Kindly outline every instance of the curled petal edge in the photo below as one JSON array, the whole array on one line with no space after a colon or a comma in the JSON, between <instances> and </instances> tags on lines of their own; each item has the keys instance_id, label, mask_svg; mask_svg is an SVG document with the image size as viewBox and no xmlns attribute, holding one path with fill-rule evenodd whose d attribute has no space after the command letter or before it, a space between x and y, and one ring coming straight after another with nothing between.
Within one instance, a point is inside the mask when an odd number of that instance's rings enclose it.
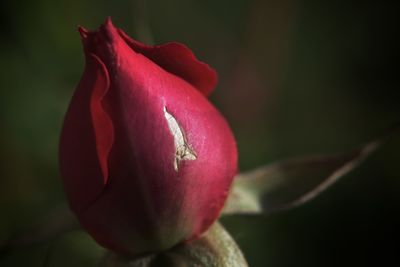
<instances>
[{"instance_id":1,"label":"curled petal edge","mask_svg":"<svg viewBox=\"0 0 400 267\"><path fill-rule=\"evenodd\" d=\"M167 44L153 46L145 45L131 38L124 32L120 29L116 29L123 39L135 52L143 54L145 56L167 71L181 78L193 86L202 93L206 97L211 94L217 83L218 78L215 70L205 63L199 61L188 47L182 44L174 42L166 43Z\"/></svg>"},{"instance_id":2,"label":"curled petal edge","mask_svg":"<svg viewBox=\"0 0 400 267\"><path fill-rule=\"evenodd\" d=\"M103 101L110 87L110 81L108 72L105 65L100 59L100 58L93 54L89 54L87 60L88 67L93 67L95 71L93 87L90 102L90 108L95 136L97 153L103 178L103 183L106 184L109 178L108 159L114 140L114 131L112 121L110 117L103 107ZM94 66L90 66L91 63Z\"/></svg>"}]
</instances>

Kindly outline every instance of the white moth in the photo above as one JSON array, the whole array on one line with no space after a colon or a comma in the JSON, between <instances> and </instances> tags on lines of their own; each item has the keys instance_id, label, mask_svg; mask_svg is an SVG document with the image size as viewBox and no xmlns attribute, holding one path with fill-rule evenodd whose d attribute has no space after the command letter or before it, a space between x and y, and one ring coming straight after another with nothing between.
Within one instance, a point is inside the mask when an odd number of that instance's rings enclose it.
<instances>
[{"instance_id":1,"label":"white moth","mask_svg":"<svg viewBox=\"0 0 400 267\"><path fill-rule=\"evenodd\" d=\"M174 163L173 163L175 171L179 172L179 165L182 160L195 160L197 159L197 155L187 142L186 138L185 137L183 129L180 126L175 118L167 111L165 105L164 108L164 115L167 121L169 129L174 139L175 149L176 150L175 154Z\"/></svg>"}]
</instances>

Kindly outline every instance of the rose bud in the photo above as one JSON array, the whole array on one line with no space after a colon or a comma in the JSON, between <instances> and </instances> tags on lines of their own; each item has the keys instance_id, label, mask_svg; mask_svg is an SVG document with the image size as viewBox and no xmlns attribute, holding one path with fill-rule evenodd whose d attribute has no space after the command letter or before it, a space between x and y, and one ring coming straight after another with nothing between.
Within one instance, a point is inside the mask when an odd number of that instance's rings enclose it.
<instances>
[{"instance_id":1,"label":"rose bud","mask_svg":"<svg viewBox=\"0 0 400 267\"><path fill-rule=\"evenodd\" d=\"M237 168L237 152L234 138L226 121L207 98L218 80L215 71L197 59L187 47L178 43L170 43L150 47L132 39L108 20L97 30L91 32L79 27L86 59L85 70L67 111L62 131L60 145L60 165L65 189L71 209L77 216L81 224L100 245L123 254L136 255L165 250L183 241L194 239L206 231L217 218L224 204Z\"/></svg>"}]
</instances>

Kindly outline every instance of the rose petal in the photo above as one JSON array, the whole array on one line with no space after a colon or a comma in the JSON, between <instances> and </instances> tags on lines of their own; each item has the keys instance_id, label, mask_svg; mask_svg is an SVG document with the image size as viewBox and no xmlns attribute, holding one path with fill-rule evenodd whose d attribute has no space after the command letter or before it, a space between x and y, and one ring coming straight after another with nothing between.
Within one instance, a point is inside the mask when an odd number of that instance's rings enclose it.
<instances>
[{"instance_id":1,"label":"rose petal","mask_svg":"<svg viewBox=\"0 0 400 267\"><path fill-rule=\"evenodd\" d=\"M85 72L77 88L66 116L60 142L60 162L61 172L64 178L65 187L73 210L81 210L88 206L101 194L108 179L108 166L107 162L109 153L114 139L113 127L110 119L102 106L102 100L109 87L109 79L107 70L104 65L97 56L90 54L86 58Z\"/></svg>"},{"instance_id":2,"label":"rose petal","mask_svg":"<svg viewBox=\"0 0 400 267\"><path fill-rule=\"evenodd\" d=\"M108 179L108 157L111 150L114 138L114 134L112 122L109 116L103 108L102 101L110 87L110 83L108 73L106 68L102 61L98 57L94 55L90 55L96 63L96 69L97 75L95 75L95 82L92 93L90 107L91 105L91 112L95 133L97 153L99 159L100 165L102 171L104 184L106 184Z\"/></svg>"},{"instance_id":3,"label":"rose petal","mask_svg":"<svg viewBox=\"0 0 400 267\"><path fill-rule=\"evenodd\" d=\"M153 61L158 65L167 71L183 79L192 85L206 96L207 96L212 92L216 85L217 81L217 75L214 69L202 62L198 60L189 48L182 44L174 42L167 43L162 45L151 46L145 45L137 41L132 39L124 32L118 28L118 32L128 45L136 52L142 54Z\"/></svg>"}]
</instances>

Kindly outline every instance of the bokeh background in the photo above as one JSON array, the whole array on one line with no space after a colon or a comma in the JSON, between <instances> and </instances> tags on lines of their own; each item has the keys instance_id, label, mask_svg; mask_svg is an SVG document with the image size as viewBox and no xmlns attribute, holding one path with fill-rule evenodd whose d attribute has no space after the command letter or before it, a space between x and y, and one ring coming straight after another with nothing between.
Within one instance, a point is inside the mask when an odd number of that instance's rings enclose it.
<instances>
[{"instance_id":1,"label":"bokeh background","mask_svg":"<svg viewBox=\"0 0 400 267\"><path fill-rule=\"evenodd\" d=\"M219 84L211 99L229 121L237 137L241 170L248 170L264 164L299 155L346 151L366 142L400 120L399 61L399 5L394 1L372 1L212 0L192 0L52 1L48 0L24 1L1 0L0 8L0 243L65 202L58 170L57 147L63 116L83 69L84 60L77 28L79 24L94 29L110 14L115 24L140 41L159 43L175 40L187 44L199 58L213 66L219 72ZM384 266L390 262L399 263L400 191L400 138L393 137L361 167L347 176L314 201L293 210L258 218L227 217L223 222L243 250L250 266ZM0 266L95 266L103 251L84 232L72 232L46 244L8 252L0 257Z\"/></svg>"}]
</instances>

